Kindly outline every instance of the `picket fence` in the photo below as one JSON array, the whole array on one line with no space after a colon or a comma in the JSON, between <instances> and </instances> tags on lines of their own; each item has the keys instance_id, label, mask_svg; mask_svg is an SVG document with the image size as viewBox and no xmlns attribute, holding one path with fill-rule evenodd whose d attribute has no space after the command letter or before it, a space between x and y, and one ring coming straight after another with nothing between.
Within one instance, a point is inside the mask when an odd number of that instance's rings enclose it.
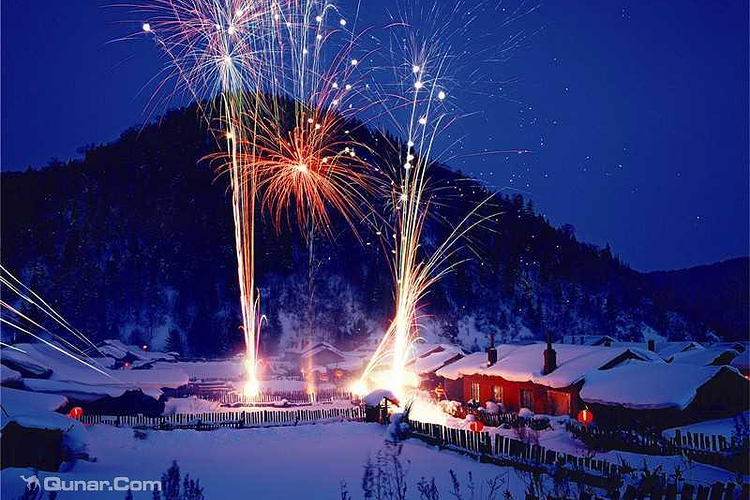
<instances>
[{"instance_id":1,"label":"picket fence","mask_svg":"<svg viewBox=\"0 0 750 500\"><path fill-rule=\"evenodd\" d=\"M676 446L682 448L692 449L700 451L723 452L730 452L747 446L747 442L740 438L733 437L728 440L726 436L721 435L698 433L693 433L689 431L684 431L678 428L674 430L674 434L669 440Z\"/></svg>"},{"instance_id":2,"label":"picket fence","mask_svg":"<svg viewBox=\"0 0 750 500\"><path fill-rule=\"evenodd\" d=\"M666 437L654 432L642 432L632 429L612 429L593 426L586 427L573 421L566 423L566 429L576 438L596 449L613 449L658 455L681 455L700 462L725 468L735 472L747 471L748 465L748 442L747 437L728 438L722 435L709 435L676 429L672 436Z\"/></svg>"},{"instance_id":3,"label":"picket fence","mask_svg":"<svg viewBox=\"0 0 750 500\"><path fill-rule=\"evenodd\" d=\"M263 392L254 396L249 396L233 391L214 392L210 397L201 396L201 397L229 405L241 404L248 405L254 405L278 402L284 400L292 404L330 403L336 401L351 401L352 395L350 392L335 390L324 390L311 393L304 391L285 391Z\"/></svg>"},{"instance_id":4,"label":"picket fence","mask_svg":"<svg viewBox=\"0 0 750 500\"><path fill-rule=\"evenodd\" d=\"M225 427L232 428L242 428L288 426L311 424L332 419L359 421L364 419L364 409L359 407L349 408L302 409L292 410L266 410L242 412L218 412L187 414L175 414L152 417L142 415L126 416L92 415L85 415L81 416L81 422L88 425L97 424L121 427L146 428L160 430L184 429L209 430Z\"/></svg>"},{"instance_id":5,"label":"picket fence","mask_svg":"<svg viewBox=\"0 0 750 500\"><path fill-rule=\"evenodd\" d=\"M693 433L676 428L672 437L664 437L660 434L643 432L632 429L618 429L602 428L593 426L587 427L575 422L568 422L566 426L567 430L577 437L586 441L595 441L609 447L617 448L618 446L625 445L636 451L643 451L666 455L671 455L686 451L698 451L718 453L729 453L748 445L740 439L729 439L723 435L714 435L699 433Z\"/></svg>"}]
</instances>

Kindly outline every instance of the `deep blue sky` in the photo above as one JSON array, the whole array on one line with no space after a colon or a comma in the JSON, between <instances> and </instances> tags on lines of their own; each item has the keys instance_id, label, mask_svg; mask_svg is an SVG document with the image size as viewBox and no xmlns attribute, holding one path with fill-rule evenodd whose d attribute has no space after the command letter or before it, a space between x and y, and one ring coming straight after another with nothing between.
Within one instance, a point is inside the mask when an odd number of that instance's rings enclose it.
<instances>
[{"instance_id":1,"label":"deep blue sky","mask_svg":"<svg viewBox=\"0 0 750 500\"><path fill-rule=\"evenodd\" d=\"M639 270L680 268L748 254L749 201L748 114L748 2L744 0L642 1L618 2L550 1L505 27L498 21L506 15L490 0L472 32L477 36L447 41L476 53L476 66L482 68L481 95L472 97L467 88L458 88L450 95L463 111L482 113L461 121L450 140L464 136L462 153L513 148L532 150L529 155L492 155L457 159L451 164L509 192L519 190L556 224L574 224L580 239L603 245L608 242L623 260ZM148 82L161 66L157 51L148 40L107 43L138 28L121 22L133 16L97 1L2 0L2 170L14 170L43 166L50 157L71 158L82 145L114 140L125 127L142 124L152 88ZM485 55L509 35L521 32L532 35L510 62L482 65ZM396 0L363 0L361 19L376 22L384 17L382 4L396 11ZM512 86L495 83L516 76ZM475 62L467 55L464 66L471 67Z\"/></svg>"}]
</instances>

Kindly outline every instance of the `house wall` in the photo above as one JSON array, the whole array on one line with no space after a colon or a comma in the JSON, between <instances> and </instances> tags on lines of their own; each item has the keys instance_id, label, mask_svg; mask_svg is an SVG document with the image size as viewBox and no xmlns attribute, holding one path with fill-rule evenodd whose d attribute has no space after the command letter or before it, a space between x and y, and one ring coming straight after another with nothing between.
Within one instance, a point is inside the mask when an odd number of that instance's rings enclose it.
<instances>
[{"instance_id":1,"label":"house wall","mask_svg":"<svg viewBox=\"0 0 750 500\"><path fill-rule=\"evenodd\" d=\"M419 386L420 390L427 391L433 393L436 387L441 386L445 391L445 399L456 401L465 401L464 394L463 382L461 379L457 380L446 379L446 378L436 376L433 372L429 374L423 375Z\"/></svg>"},{"instance_id":2,"label":"house wall","mask_svg":"<svg viewBox=\"0 0 750 500\"><path fill-rule=\"evenodd\" d=\"M552 414L554 409L553 402L550 392L568 395L570 405L569 412L562 412L575 416L579 410L579 396L580 384L568 387L556 389L530 382L518 382L508 381L500 377L480 375L463 376L463 402L472 399L472 383L479 383L479 402L483 405L488 401L496 401L493 394L494 386L502 386L503 398L503 403L508 411L516 412L522 407L521 400L521 391L530 391L534 405L529 409L535 413L544 414ZM554 413L561 414L560 410ZM560 401L560 395L556 400Z\"/></svg>"}]
</instances>

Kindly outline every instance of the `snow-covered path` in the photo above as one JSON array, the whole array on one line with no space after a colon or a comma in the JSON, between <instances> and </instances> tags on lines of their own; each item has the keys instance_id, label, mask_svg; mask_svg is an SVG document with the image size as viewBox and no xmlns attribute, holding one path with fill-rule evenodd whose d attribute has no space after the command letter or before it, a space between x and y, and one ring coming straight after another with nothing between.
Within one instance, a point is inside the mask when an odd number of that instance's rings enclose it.
<instances>
[{"instance_id":1,"label":"snow-covered path","mask_svg":"<svg viewBox=\"0 0 750 500\"><path fill-rule=\"evenodd\" d=\"M287 499L296 498L337 500L340 496L340 482L345 481L354 499L362 498L361 485L364 464L383 447L384 427L374 424L350 423L240 430L224 429L208 432L188 431L151 431L145 440L134 439L132 429L98 426L90 426L91 452L99 460L94 463L79 462L72 471L60 475L63 479L110 480L117 476L127 476L131 479L157 480L175 459L183 473L199 479L204 487L207 500L230 498L267 499ZM416 484L421 477L435 478L441 493L446 494L450 487L449 469L453 469L464 482L470 470L478 489L485 481L500 475L508 478L515 498L523 498L523 484L521 478L511 469L480 463L451 452L435 450L412 438L404 443L401 458L408 471L408 498L419 499ZM11 499L20 496L25 486L19 474L29 475L29 470L7 469L2 471L2 497ZM123 499L123 492L61 492L57 498ZM151 498L151 493L136 493L135 498ZM49 474L40 473L40 479Z\"/></svg>"}]
</instances>

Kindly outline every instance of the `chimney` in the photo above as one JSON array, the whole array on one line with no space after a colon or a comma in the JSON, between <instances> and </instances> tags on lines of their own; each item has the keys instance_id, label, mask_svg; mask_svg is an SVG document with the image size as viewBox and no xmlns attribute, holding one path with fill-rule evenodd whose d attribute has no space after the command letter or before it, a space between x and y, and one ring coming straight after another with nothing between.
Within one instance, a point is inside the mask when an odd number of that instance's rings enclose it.
<instances>
[{"instance_id":1,"label":"chimney","mask_svg":"<svg viewBox=\"0 0 750 500\"><path fill-rule=\"evenodd\" d=\"M647 347L649 351L654 352L655 352L655 340L653 339L649 339L647 342Z\"/></svg>"},{"instance_id":2,"label":"chimney","mask_svg":"<svg viewBox=\"0 0 750 500\"><path fill-rule=\"evenodd\" d=\"M487 350L487 366L493 366L497 361L497 351L494 345L494 333L490 333L490 339L489 344Z\"/></svg>"},{"instance_id":3,"label":"chimney","mask_svg":"<svg viewBox=\"0 0 750 500\"><path fill-rule=\"evenodd\" d=\"M544 366L542 374L545 375L549 374L557 368L556 357L556 352L552 346L551 336L549 332L547 334L547 347L544 353L543 359L544 361Z\"/></svg>"}]
</instances>

